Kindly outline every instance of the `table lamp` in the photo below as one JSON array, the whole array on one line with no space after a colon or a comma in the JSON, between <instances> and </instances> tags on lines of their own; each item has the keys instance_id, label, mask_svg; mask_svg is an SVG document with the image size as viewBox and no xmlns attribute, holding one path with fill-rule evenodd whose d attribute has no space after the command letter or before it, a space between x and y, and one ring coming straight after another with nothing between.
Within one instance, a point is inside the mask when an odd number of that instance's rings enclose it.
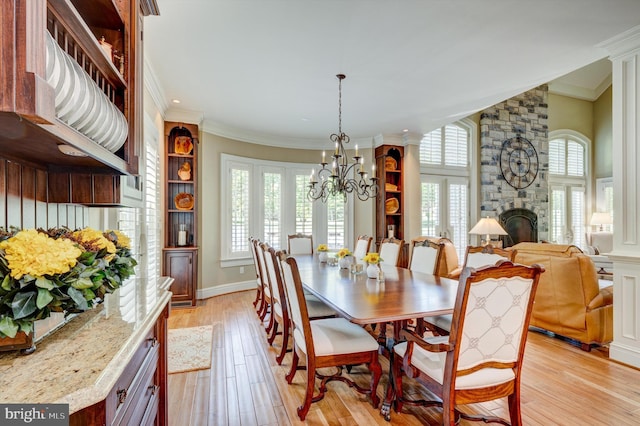
<instances>
[{"instance_id":1,"label":"table lamp","mask_svg":"<svg viewBox=\"0 0 640 426\"><path fill-rule=\"evenodd\" d=\"M599 226L599 231L603 231L603 225L608 225L613 224L611 214L608 212L594 212L591 217L590 224L592 226Z\"/></svg>"},{"instance_id":2,"label":"table lamp","mask_svg":"<svg viewBox=\"0 0 640 426\"><path fill-rule=\"evenodd\" d=\"M491 243L490 235L508 235L508 234L495 218L488 218L481 218L479 222L469 231L469 234L486 235L485 245Z\"/></svg>"}]
</instances>

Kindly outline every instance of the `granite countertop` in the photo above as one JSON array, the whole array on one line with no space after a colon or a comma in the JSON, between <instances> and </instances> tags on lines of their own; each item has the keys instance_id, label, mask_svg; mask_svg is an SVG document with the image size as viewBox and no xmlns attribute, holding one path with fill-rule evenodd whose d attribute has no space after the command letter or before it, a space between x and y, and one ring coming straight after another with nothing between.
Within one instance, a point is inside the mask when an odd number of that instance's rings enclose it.
<instances>
[{"instance_id":1,"label":"granite countertop","mask_svg":"<svg viewBox=\"0 0 640 426\"><path fill-rule=\"evenodd\" d=\"M158 283L136 278L132 279L112 294L107 295L104 302L93 309L79 314L62 327L38 342L36 351L32 355L22 356L17 351L0 353L0 403L69 403L70 414L104 399L122 373L132 356L171 298L171 293L168 289L173 279L162 276Z\"/></svg>"}]
</instances>

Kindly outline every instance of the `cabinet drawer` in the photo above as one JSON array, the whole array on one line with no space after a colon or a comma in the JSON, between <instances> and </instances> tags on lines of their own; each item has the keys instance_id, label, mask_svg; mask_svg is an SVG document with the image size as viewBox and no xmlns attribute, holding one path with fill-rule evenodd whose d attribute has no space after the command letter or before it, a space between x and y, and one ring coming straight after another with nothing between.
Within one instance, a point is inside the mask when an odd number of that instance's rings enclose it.
<instances>
[{"instance_id":1,"label":"cabinet drawer","mask_svg":"<svg viewBox=\"0 0 640 426\"><path fill-rule=\"evenodd\" d=\"M155 382L155 376L158 359L158 350L153 350L149 354L148 363L146 359L140 374L139 381L137 377L132 384L132 394L128 405L122 407L122 416L118 413L115 424L120 425L140 425L142 419L145 415L149 404L159 388Z\"/></svg>"},{"instance_id":2,"label":"cabinet drawer","mask_svg":"<svg viewBox=\"0 0 640 426\"><path fill-rule=\"evenodd\" d=\"M114 387L107 398L106 405L108 424L120 424L126 417L131 415L128 411L129 406L137 407L142 402L138 400L141 394L141 388L148 380L149 376L153 376L157 366L159 357L158 350L159 344L153 328L147 335L134 354L132 358ZM146 405L146 400L140 409L143 410Z\"/></svg>"}]
</instances>

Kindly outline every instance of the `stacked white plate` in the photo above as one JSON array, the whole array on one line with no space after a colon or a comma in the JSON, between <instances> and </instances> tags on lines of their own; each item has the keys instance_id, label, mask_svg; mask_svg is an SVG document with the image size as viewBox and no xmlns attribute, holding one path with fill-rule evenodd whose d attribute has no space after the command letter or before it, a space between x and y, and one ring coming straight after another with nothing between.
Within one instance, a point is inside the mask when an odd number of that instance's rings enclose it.
<instances>
[{"instance_id":1,"label":"stacked white plate","mask_svg":"<svg viewBox=\"0 0 640 426\"><path fill-rule=\"evenodd\" d=\"M76 61L59 47L51 35L47 31L46 62L46 81L55 89L55 108L57 117L111 152L115 152L125 143L128 133L128 124L123 114L109 99L99 87Z\"/></svg>"}]
</instances>

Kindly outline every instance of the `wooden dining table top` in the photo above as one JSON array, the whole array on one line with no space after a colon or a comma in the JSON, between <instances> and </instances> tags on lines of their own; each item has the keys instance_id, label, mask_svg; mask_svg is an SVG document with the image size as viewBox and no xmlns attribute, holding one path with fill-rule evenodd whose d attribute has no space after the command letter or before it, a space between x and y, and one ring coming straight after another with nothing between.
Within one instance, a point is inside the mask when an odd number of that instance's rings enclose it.
<instances>
[{"instance_id":1,"label":"wooden dining table top","mask_svg":"<svg viewBox=\"0 0 640 426\"><path fill-rule=\"evenodd\" d=\"M293 255L297 262L301 279L306 289L353 323L366 324L406 320L428 316L452 313L457 293L458 281L387 265L381 265L386 280L380 284L376 279L368 278L366 272L352 274L349 270L319 262L317 255Z\"/></svg>"}]
</instances>

